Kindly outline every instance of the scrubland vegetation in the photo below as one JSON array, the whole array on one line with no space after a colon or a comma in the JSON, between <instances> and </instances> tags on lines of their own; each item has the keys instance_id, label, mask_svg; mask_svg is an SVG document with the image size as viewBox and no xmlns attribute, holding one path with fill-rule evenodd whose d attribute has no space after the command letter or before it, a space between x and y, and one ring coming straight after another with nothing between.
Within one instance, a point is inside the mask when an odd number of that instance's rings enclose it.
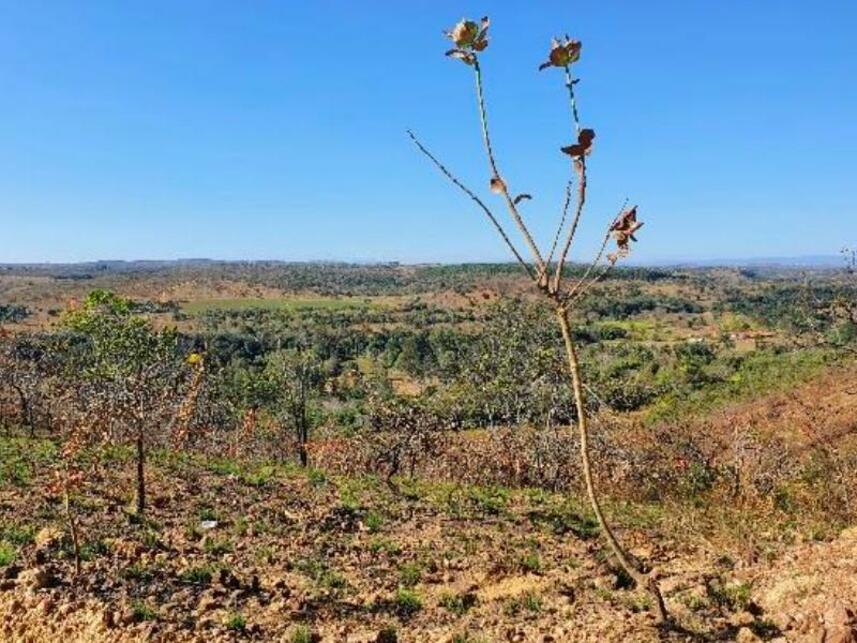
<instances>
[{"instance_id":1,"label":"scrubland vegetation","mask_svg":"<svg viewBox=\"0 0 857 643\"><path fill-rule=\"evenodd\" d=\"M219 265L195 274L205 305L161 296L182 287L181 268L65 281L46 274L21 289L25 270L1 278L6 306L27 308L28 315L5 325L2 341L0 471L0 594L6 639L32 632L58 637L66 626L81 637L292 640L574 640L581 630L590 640L774 638L812 630L812 614L823 614L839 590L822 582L828 568L805 580L800 560L824 561L823 547L847 552L857 487L855 427L853 282L846 272L695 270L618 270L578 306L573 320L593 425L592 456L606 514L633 554L654 566L676 626L656 630L651 599L632 587L601 541L582 488L559 330L545 306L512 273L475 266L432 268L327 266L332 283L318 291L282 289L267 305L232 303L258 288L246 266ZM267 266L265 281L284 280L304 266ZM402 294L370 275L374 270L410 284ZM215 284L228 295L223 308L211 304ZM278 305L291 299L325 305Z\"/></svg>"}]
</instances>

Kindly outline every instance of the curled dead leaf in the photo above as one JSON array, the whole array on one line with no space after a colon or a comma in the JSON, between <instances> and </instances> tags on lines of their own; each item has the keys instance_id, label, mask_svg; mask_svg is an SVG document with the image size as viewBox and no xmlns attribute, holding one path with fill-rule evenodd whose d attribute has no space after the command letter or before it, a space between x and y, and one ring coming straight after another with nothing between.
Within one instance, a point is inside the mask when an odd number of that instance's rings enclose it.
<instances>
[{"instance_id":1,"label":"curled dead leaf","mask_svg":"<svg viewBox=\"0 0 857 643\"><path fill-rule=\"evenodd\" d=\"M619 256L626 256L630 251L630 242L638 240L633 234L643 226L643 222L637 221L637 205L624 212L615 220L610 229L612 237L616 242Z\"/></svg>"},{"instance_id":2,"label":"curled dead leaf","mask_svg":"<svg viewBox=\"0 0 857 643\"><path fill-rule=\"evenodd\" d=\"M446 52L446 56L460 60L466 64L471 65L475 64L475 56L471 53L461 50L457 49L453 49Z\"/></svg>"},{"instance_id":3,"label":"curled dead leaf","mask_svg":"<svg viewBox=\"0 0 857 643\"><path fill-rule=\"evenodd\" d=\"M575 144L561 148L562 152L576 158L582 157L590 153L595 136L594 130L590 129L582 129L578 136L578 142Z\"/></svg>"},{"instance_id":4,"label":"curled dead leaf","mask_svg":"<svg viewBox=\"0 0 857 643\"><path fill-rule=\"evenodd\" d=\"M531 195L526 193L521 193L523 194L519 194L513 199L513 203L516 205L520 203L521 201L526 200L531 200L532 196Z\"/></svg>"},{"instance_id":5,"label":"curled dead leaf","mask_svg":"<svg viewBox=\"0 0 857 643\"><path fill-rule=\"evenodd\" d=\"M462 51L465 53L480 52L487 48L488 44L488 36L487 31L490 24L488 17L483 17L479 23L473 20L463 19L450 30L446 32L446 36L452 40L456 46L456 50ZM466 59L456 56L468 64L474 64Z\"/></svg>"},{"instance_id":6,"label":"curled dead leaf","mask_svg":"<svg viewBox=\"0 0 857 643\"><path fill-rule=\"evenodd\" d=\"M548 60L540 65L539 70L545 69L549 67L566 67L578 61L580 57L582 46L580 41L571 39L566 35L564 41L554 38L551 44Z\"/></svg>"}]
</instances>

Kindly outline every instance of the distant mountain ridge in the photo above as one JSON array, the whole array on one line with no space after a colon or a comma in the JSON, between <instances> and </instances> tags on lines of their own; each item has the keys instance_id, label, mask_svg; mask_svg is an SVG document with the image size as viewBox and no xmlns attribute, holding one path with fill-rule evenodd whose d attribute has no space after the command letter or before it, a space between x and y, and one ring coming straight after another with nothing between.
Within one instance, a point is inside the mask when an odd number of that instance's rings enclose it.
<instances>
[{"instance_id":1,"label":"distant mountain ridge","mask_svg":"<svg viewBox=\"0 0 857 643\"><path fill-rule=\"evenodd\" d=\"M75 272L135 272L177 267L200 267L212 265L304 265L400 266L467 265L512 263L500 261L438 262L370 261L329 260L297 261L270 259L229 260L205 258L180 258L176 259L138 259L130 260L114 259L74 262L0 262L0 270L71 270ZM633 267L662 268L798 268L828 269L844 267L844 262L841 254L825 255L780 256L766 257L691 259L657 259L642 261L632 260L625 264Z\"/></svg>"},{"instance_id":2,"label":"distant mountain ridge","mask_svg":"<svg viewBox=\"0 0 857 643\"><path fill-rule=\"evenodd\" d=\"M819 255L785 256L737 258L719 258L696 260L692 259L684 260L658 260L635 263L635 265L650 267L734 267L741 268L746 267L761 268L765 267L778 268L838 268L843 267L844 261L841 255Z\"/></svg>"}]
</instances>

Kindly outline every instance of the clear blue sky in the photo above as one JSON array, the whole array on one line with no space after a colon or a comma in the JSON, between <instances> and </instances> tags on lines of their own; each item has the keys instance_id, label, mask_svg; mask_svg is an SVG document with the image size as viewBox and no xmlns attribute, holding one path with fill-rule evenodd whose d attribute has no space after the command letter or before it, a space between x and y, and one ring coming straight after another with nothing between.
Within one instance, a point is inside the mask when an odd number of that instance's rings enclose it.
<instances>
[{"instance_id":1,"label":"clear blue sky","mask_svg":"<svg viewBox=\"0 0 857 643\"><path fill-rule=\"evenodd\" d=\"M520 2L392 1L0 0L0 261L183 257L440 261L506 259L506 255L478 213L414 150L403 132L410 126L471 185L487 193L487 169L481 153L469 68L442 56L448 44L440 32L461 17L490 14L492 39L483 61L498 159L513 189L535 195L524 208L541 237L548 236L559 207L568 164L557 148L571 141L560 73L536 71L552 35L567 32L583 41L579 89L583 122L599 133L590 166L591 206L580 249L592 248L601 227L627 196L640 205L643 228L637 260L827 254L857 239L857 3L852 0L699 0Z\"/></svg>"}]
</instances>

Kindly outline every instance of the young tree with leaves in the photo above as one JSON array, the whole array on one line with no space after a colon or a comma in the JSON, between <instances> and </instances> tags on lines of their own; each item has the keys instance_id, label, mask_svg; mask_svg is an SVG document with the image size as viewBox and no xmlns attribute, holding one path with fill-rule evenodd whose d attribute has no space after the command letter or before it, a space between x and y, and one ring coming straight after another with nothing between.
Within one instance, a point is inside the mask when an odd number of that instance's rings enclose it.
<instances>
[{"instance_id":1,"label":"young tree with leaves","mask_svg":"<svg viewBox=\"0 0 857 643\"><path fill-rule=\"evenodd\" d=\"M63 324L83 340L74 352L70 365L82 379L77 408L83 417L79 422L88 421L102 430L104 439L132 443L135 448L136 482L136 509L139 514L144 513L146 505L145 459L148 445L164 439L183 397L181 382L187 378L191 369L178 350L177 335L174 329L156 330L145 317L135 314L130 301L107 291L99 290L92 292L80 306L67 312Z\"/></svg>"},{"instance_id":2,"label":"young tree with leaves","mask_svg":"<svg viewBox=\"0 0 857 643\"><path fill-rule=\"evenodd\" d=\"M582 43L567 37L553 40L546 60L538 70L553 68L562 71L570 109L574 142L560 149L570 159L573 175L566 185L564 203L552 242L545 253L540 249L521 212L522 204L532 198L528 193L514 193L500 171L491 138L484 94L481 56L488 46L488 17L480 21L462 20L446 34L454 46L445 54L467 65L474 73L477 108L483 143L489 168L489 190L500 198L525 244L529 258L525 258L510 237L499 218L480 196L462 183L410 130L409 136L418 148L448 180L473 201L486 216L516 260L531 279L536 289L553 307L562 334L567 363L570 388L574 398L583 475L588 497L602 533L619 565L639 586L648 589L654 600L661 621L668 619L666 608L654 575L641 570L623 548L603 514L590 462L588 417L577 351L572 335L570 312L596 282L621 258L630 254L630 241L636 241L635 234L642 225L637 219L637 208L623 208L608 226L596 256L577 279L570 279L566 266L584 209L587 195L587 158L591 155L595 136L594 129L582 128L575 89L579 79L573 75L573 65L580 60ZM604 255L611 236L616 244L616 251ZM570 219L569 214L572 201L576 202ZM576 198L572 198L573 186L576 182Z\"/></svg>"}]
</instances>

